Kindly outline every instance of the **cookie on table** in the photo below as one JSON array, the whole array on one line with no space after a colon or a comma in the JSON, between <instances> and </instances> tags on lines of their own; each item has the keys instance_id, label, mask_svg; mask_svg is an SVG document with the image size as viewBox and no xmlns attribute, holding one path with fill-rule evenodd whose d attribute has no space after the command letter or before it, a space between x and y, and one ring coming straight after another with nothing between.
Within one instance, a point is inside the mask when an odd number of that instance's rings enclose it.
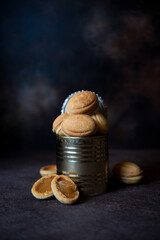
<instances>
[{"instance_id":1,"label":"cookie on table","mask_svg":"<svg viewBox=\"0 0 160 240\"><path fill-rule=\"evenodd\" d=\"M114 176L120 181L127 184L133 184L137 183L141 181L143 177L143 172L140 167L136 164L131 162L121 162L117 164L116 164L114 168L113 169Z\"/></svg>"}]
</instances>

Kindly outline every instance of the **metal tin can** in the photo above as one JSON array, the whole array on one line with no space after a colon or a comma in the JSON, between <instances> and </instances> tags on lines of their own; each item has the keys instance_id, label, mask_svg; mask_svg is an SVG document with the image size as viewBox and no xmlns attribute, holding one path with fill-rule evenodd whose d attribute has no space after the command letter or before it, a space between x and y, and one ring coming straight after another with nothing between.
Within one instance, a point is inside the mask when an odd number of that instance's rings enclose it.
<instances>
[{"instance_id":1,"label":"metal tin can","mask_svg":"<svg viewBox=\"0 0 160 240\"><path fill-rule=\"evenodd\" d=\"M108 139L107 135L96 136L86 137L67 137L56 135L56 153L57 173L62 174L68 176L77 184L78 188L83 194L88 195L95 195L100 194L105 192L107 188L108 176Z\"/></svg>"}]
</instances>

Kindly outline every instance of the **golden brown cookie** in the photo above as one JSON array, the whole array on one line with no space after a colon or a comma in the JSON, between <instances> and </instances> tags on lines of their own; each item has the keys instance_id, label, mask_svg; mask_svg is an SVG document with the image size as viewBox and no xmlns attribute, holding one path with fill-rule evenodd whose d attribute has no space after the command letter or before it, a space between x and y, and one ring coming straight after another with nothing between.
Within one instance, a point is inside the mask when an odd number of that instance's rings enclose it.
<instances>
[{"instance_id":1,"label":"golden brown cookie","mask_svg":"<svg viewBox=\"0 0 160 240\"><path fill-rule=\"evenodd\" d=\"M79 192L76 185L69 177L62 175L57 175L53 180L51 183L51 187L55 197L62 203L67 204L71 204L77 201L77 200L79 196Z\"/></svg>"},{"instance_id":2,"label":"golden brown cookie","mask_svg":"<svg viewBox=\"0 0 160 240\"><path fill-rule=\"evenodd\" d=\"M51 174L56 174L57 173L57 169L56 165L47 165L49 166L45 166L40 169L40 172L41 176L45 176Z\"/></svg>"},{"instance_id":3,"label":"golden brown cookie","mask_svg":"<svg viewBox=\"0 0 160 240\"><path fill-rule=\"evenodd\" d=\"M70 99L67 104L67 112L72 115L73 114L84 114L91 115L97 110L98 106L98 98L96 94L90 91L83 91L76 94L72 97Z\"/></svg>"},{"instance_id":4,"label":"golden brown cookie","mask_svg":"<svg viewBox=\"0 0 160 240\"><path fill-rule=\"evenodd\" d=\"M90 116L82 114L80 114L76 115L68 116L63 122L61 126L62 127L62 131L68 136L75 137L80 137L93 135L97 130L97 127L95 122Z\"/></svg>"},{"instance_id":5,"label":"golden brown cookie","mask_svg":"<svg viewBox=\"0 0 160 240\"><path fill-rule=\"evenodd\" d=\"M61 130L61 125L63 121L67 116L68 118L68 113L64 113L60 115L54 120L52 128L52 131L59 135L63 136L63 132Z\"/></svg>"},{"instance_id":6,"label":"golden brown cookie","mask_svg":"<svg viewBox=\"0 0 160 240\"><path fill-rule=\"evenodd\" d=\"M54 178L55 178L56 174L51 174L46 176L45 176L36 181L33 185L31 191L34 197L36 197L38 199L45 199L49 198L53 196L53 193L51 187L51 183Z\"/></svg>"},{"instance_id":7,"label":"golden brown cookie","mask_svg":"<svg viewBox=\"0 0 160 240\"><path fill-rule=\"evenodd\" d=\"M91 116L95 121L97 125L98 129L99 132L103 134L107 134L108 132L108 122L105 116L100 113L95 113L95 114Z\"/></svg>"},{"instance_id":8,"label":"golden brown cookie","mask_svg":"<svg viewBox=\"0 0 160 240\"><path fill-rule=\"evenodd\" d=\"M117 164L116 164L114 168L113 169L114 176L119 180L124 183L130 184L137 183L143 178L143 172L140 167L136 164L131 162L121 162Z\"/></svg>"}]
</instances>

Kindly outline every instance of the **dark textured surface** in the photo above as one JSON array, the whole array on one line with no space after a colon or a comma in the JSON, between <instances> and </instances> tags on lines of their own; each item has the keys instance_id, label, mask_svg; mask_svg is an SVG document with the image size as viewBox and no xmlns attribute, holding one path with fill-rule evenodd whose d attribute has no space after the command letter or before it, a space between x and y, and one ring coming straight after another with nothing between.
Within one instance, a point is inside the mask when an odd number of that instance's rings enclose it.
<instances>
[{"instance_id":1,"label":"dark textured surface","mask_svg":"<svg viewBox=\"0 0 160 240\"><path fill-rule=\"evenodd\" d=\"M55 199L45 200L38 200L33 197L30 191L33 183L40 177L39 172L40 167L55 162L55 153L36 153L24 155L5 157L3 159L3 165L1 162L0 181L0 239L18 239L22 240L43 239L78 239L106 239L110 240L123 239L150 239L160 239L160 224L159 220L160 212L160 165L159 161L160 155L160 151L142 151L112 150L110 153L110 171L116 162L123 161L132 161L139 164L145 172L145 178L143 182L137 185L129 186L116 184L110 174L109 189L108 193L94 197L80 198L78 202L74 205L67 206L60 203Z\"/></svg>"}]
</instances>

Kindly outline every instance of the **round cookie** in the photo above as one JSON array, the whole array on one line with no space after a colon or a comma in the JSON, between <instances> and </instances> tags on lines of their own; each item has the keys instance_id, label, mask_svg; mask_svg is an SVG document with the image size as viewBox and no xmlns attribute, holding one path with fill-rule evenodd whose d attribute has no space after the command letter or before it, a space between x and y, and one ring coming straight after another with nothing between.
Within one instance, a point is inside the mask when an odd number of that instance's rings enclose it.
<instances>
[{"instance_id":1,"label":"round cookie","mask_svg":"<svg viewBox=\"0 0 160 240\"><path fill-rule=\"evenodd\" d=\"M105 116L100 113L95 113L95 114L91 116L93 118L97 125L98 129L99 132L103 134L107 134L108 132L108 122Z\"/></svg>"},{"instance_id":2,"label":"round cookie","mask_svg":"<svg viewBox=\"0 0 160 240\"><path fill-rule=\"evenodd\" d=\"M119 180L124 183L131 184L138 183L143 177L143 172L140 167L136 164L131 162L121 162L117 164L116 164L114 168L113 169L114 176Z\"/></svg>"},{"instance_id":3,"label":"round cookie","mask_svg":"<svg viewBox=\"0 0 160 240\"><path fill-rule=\"evenodd\" d=\"M51 174L56 174L57 173L57 169L56 165L47 165L49 166L45 166L40 169L40 172L41 176L45 176Z\"/></svg>"},{"instance_id":4,"label":"round cookie","mask_svg":"<svg viewBox=\"0 0 160 240\"><path fill-rule=\"evenodd\" d=\"M63 131L65 135L73 137L77 137L90 136L94 134L97 130L97 127L95 122L89 115L79 114L77 115L73 115L66 118L63 122L61 126Z\"/></svg>"},{"instance_id":5,"label":"round cookie","mask_svg":"<svg viewBox=\"0 0 160 240\"><path fill-rule=\"evenodd\" d=\"M53 193L51 187L51 183L54 178L55 178L56 174L52 174L45 176L36 181L33 185L31 191L34 197L36 197L38 199L47 199L53 196Z\"/></svg>"},{"instance_id":6,"label":"round cookie","mask_svg":"<svg viewBox=\"0 0 160 240\"><path fill-rule=\"evenodd\" d=\"M98 104L98 99L96 94L90 91L83 91L76 94L72 97L70 99L67 104L67 106L66 108L68 113L72 115L73 114L86 114L91 115L97 110L99 103Z\"/></svg>"},{"instance_id":7,"label":"round cookie","mask_svg":"<svg viewBox=\"0 0 160 240\"><path fill-rule=\"evenodd\" d=\"M51 187L55 197L62 203L65 204L71 204L77 201L77 200L79 196L79 192L76 185L69 177L62 175L57 175L53 180L51 183Z\"/></svg>"},{"instance_id":8,"label":"round cookie","mask_svg":"<svg viewBox=\"0 0 160 240\"><path fill-rule=\"evenodd\" d=\"M125 177L128 176L136 176L142 173L142 171L140 167L136 164L131 162L121 162L117 164L116 164L113 170L113 171L116 175L125 176Z\"/></svg>"}]
</instances>

